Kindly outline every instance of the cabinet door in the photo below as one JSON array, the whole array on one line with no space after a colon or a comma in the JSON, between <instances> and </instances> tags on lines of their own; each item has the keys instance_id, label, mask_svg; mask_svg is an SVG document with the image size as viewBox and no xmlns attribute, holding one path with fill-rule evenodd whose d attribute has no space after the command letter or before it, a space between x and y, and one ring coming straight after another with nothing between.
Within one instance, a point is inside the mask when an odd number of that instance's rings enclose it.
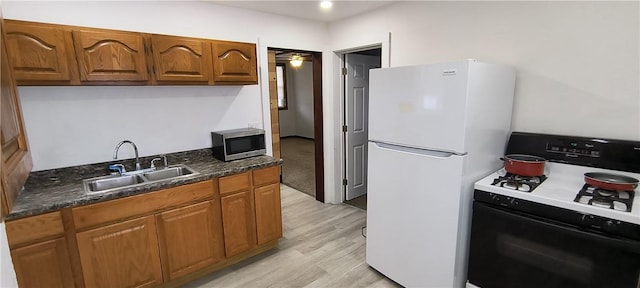
<instances>
[{"instance_id":1,"label":"cabinet door","mask_svg":"<svg viewBox=\"0 0 640 288\"><path fill-rule=\"evenodd\" d=\"M213 201L205 202L161 213L157 217L158 231L164 276L167 281L193 272L224 259L224 248L219 206Z\"/></svg>"},{"instance_id":2,"label":"cabinet door","mask_svg":"<svg viewBox=\"0 0 640 288\"><path fill-rule=\"evenodd\" d=\"M212 79L211 75L212 71L211 50L209 42L204 40L160 35L152 35L152 50L155 79L159 82L201 82L201 84L208 82Z\"/></svg>"},{"instance_id":3,"label":"cabinet door","mask_svg":"<svg viewBox=\"0 0 640 288\"><path fill-rule=\"evenodd\" d=\"M84 280L87 287L149 287L158 285L163 282L156 232L154 216L140 218L82 232L76 234Z\"/></svg>"},{"instance_id":4,"label":"cabinet door","mask_svg":"<svg viewBox=\"0 0 640 288\"><path fill-rule=\"evenodd\" d=\"M212 45L214 77L214 83L219 84L258 84L257 74L256 44L224 41L213 41Z\"/></svg>"},{"instance_id":5,"label":"cabinet door","mask_svg":"<svg viewBox=\"0 0 640 288\"><path fill-rule=\"evenodd\" d=\"M222 216L224 233L225 252L227 257L233 256L256 247L255 215L252 196L249 189L232 194L226 195L221 197Z\"/></svg>"},{"instance_id":6,"label":"cabinet door","mask_svg":"<svg viewBox=\"0 0 640 288\"><path fill-rule=\"evenodd\" d=\"M260 187L254 188L256 219L257 241L258 245L277 239L282 238L282 226L281 205L280 184L276 183Z\"/></svg>"},{"instance_id":7,"label":"cabinet door","mask_svg":"<svg viewBox=\"0 0 640 288\"><path fill-rule=\"evenodd\" d=\"M79 67L81 80L86 81L148 81L148 71L146 61L146 55L144 39L142 34L136 33L109 31L90 31L83 30L79 31L73 31L73 39Z\"/></svg>"},{"instance_id":8,"label":"cabinet door","mask_svg":"<svg viewBox=\"0 0 640 288\"><path fill-rule=\"evenodd\" d=\"M71 80L70 68L75 68L69 63L67 53L73 51L70 32L66 32L60 26L36 24L11 21L6 21L7 47L14 77L18 84L32 80L42 80L65 81Z\"/></svg>"},{"instance_id":9,"label":"cabinet door","mask_svg":"<svg viewBox=\"0 0 640 288\"><path fill-rule=\"evenodd\" d=\"M54 240L43 242L20 248L11 250L11 255L17 279L18 284L21 288L30 287L74 287L69 258L64 238L60 238Z\"/></svg>"},{"instance_id":10,"label":"cabinet door","mask_svg":"<svg viewBox=\"0 0 640 288\"><path fill-rule=\"evenodd\" d=\"M17 93L16 85L12 76L5 44L5 36L3 30L2 35L3 41L0 41L1 67L0 76L0 94L1 112L0 141L2 152L2 184L5 195L2 197L2 214L4 215L11 210L14 201L25 182L32 167L31 156L29 152L22 117L20 104Z\"/></svg>"}]
</instances>

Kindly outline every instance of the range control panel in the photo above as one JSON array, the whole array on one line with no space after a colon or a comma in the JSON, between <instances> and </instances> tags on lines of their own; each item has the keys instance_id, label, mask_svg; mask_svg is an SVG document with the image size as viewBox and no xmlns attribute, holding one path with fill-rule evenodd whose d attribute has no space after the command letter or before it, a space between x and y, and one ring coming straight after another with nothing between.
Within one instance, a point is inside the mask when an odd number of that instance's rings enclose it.
<instances>
[{"instance_id":1,"label":"range control panel","mask_svg":"<svg viewBox=\"0 0 640 288\"><path fill-rule=\"evenodd\" d=\"M601 153L601 148L598 143L581 141L574 141L566 140L554 139L548 141L546 147L547 152L555 153L559 153L568 154L565 156L571 157L571 155L580 156L596 157L600 157Z\"/></svg>"},{"instance_id":2,"label":"range control panel","mask_svg":"<svg viewBox=\"0 0 640 288\"><path fill-rule=\"evenodd\" d=\"M640 173L640 141L634 141L610 139L591 137L584 137L542 134L519 132L512 132L507 145L505 155L512 154L523 154L536 156L544 158L548 161L584 166L631 172Z\"/></svg>"}]
</instances>

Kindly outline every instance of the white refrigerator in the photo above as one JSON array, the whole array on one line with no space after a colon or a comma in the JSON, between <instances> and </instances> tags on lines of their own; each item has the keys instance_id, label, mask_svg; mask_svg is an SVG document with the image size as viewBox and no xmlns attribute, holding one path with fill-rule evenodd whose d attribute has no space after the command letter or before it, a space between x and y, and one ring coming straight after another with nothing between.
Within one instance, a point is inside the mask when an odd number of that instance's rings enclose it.
<instances>
[{"instance_id":1,"label":"white refrigerator","mask_svg":"<svg viewBox=\"0 0 640 288\"><path fill-rule=\"evenodd\" d=\"M514 68L470 60L460 62L376 69L370 71L368 164L368 186L366 260L369 265L396 282L406 287L464 287L466 277L473 183L503 166L501 159L509 133L515 82Z\"/></svg>"}]
</instances>

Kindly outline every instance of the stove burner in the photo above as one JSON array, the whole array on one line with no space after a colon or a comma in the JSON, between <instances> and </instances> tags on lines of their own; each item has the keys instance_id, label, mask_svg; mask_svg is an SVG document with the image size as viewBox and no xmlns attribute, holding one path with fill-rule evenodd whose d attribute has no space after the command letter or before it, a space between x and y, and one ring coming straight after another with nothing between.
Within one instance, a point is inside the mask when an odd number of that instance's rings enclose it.
<instances>
[{"instance_id":1,"label":"stove burner","mask_svg":"<svg viewBox=\"0 0 640 288\"><path fill-rule=\"evenodd\" d=\"M495 178L492 185L503 187L509 189L516 190L524 192L530 192L540 185L543 181L547 179L546 175L528 177L514 174L510 173L506 173L506 175Z\"/></svg>"},{"instance_id":2,"label":"stove burner","mask_svg":"<svg viewBox=\"0 0 640 288\"><path fill-rule=\"evenodd\" d=\"M631 212L632 209L633 199L635 193L633 190L627 191L616 191L603 189L592 186L588 184L585 184L575 197L574 202L577 202L598 207L612 209L618 211Z\"/></svg>"}]
</instances>

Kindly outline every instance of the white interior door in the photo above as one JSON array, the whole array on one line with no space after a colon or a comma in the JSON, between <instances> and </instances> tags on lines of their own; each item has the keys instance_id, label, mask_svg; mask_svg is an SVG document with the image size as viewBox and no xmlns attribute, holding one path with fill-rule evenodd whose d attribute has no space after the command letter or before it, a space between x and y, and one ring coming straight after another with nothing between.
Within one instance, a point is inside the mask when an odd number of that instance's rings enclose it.
<instances>
[{"instance_id":1,"label":"white interior door","mask_svg":"<svg viewBox=\"0 0 640 288\"><path fill-rule=\"evenodd\" d=\"M346 200L350 200L365 194L367 190L366 186L367 182L367 151L368 129L368 109L369 87L369 69L380 67L380 56L375 56L352 54L346 54L347 73L345 82L346 92L345 106L346 140L346 177L347 181L346 188Z\"/></svg>"}]
</instances>

